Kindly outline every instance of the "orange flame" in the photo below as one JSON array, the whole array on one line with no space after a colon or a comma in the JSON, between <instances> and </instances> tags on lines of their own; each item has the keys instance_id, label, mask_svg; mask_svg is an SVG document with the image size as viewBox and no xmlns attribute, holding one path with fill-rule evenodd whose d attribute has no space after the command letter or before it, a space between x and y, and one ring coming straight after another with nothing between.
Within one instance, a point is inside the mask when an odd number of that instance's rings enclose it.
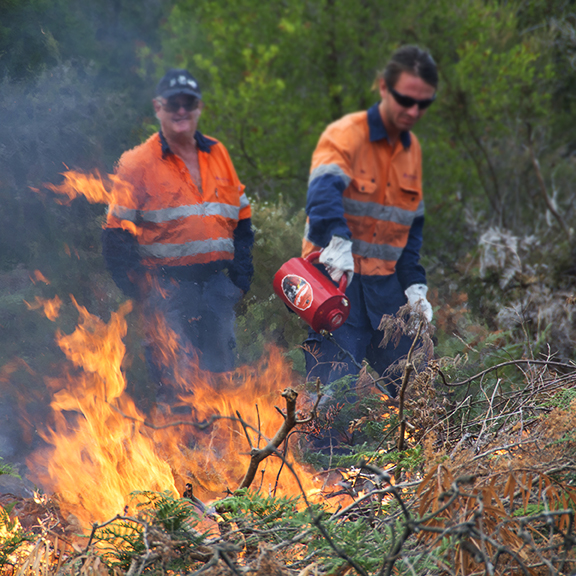
<instances>
[{"instance_id":1,"label":"orange flame","mask_svg":"<svg viewBox=\"0 0 576 576\"><path fill-rule=\"evenodd\" d=\"M56 296L52 299L44 299L40 297L36 296L35 299L35 303L31 303L24 301L29 310L36 310L42 308L46 317L52 321L54 321L58 318L60 309L62 302L60 298Z\"/></svg>"},{"instance_id":2,"label":"orange flame","mask_svg":"<svg viewBox=\"0 0 576 576\"><path fill-rule=\"evenodd\" d=\"M4 508L0 505L0 545L4 542L14 539L16 542L19 536L22 532L22 527L18 518L16 517L12 519ZM16 565L30 553L33 547L31 543L24 541L10 554L7 557L8 562L4 563L4 565L6 571L9 564ZM10 572L1 572L7 574Z\"/></svg>"},{"instance_id":3,"label":"orange flame","mask_svg":"<svg viewBox=\"0 0 576 576\"><path fill-rule=\"evenodd\" d=\"M47 183L43 185L48 189L68 198L56 201L61 204L68 204L77 197L84 196L91 203L107 204L111 210L117 203L118 197L133 198L133 186L116 175L109 174L102 177L97 170L90 174L70 170L63 173L64 181L59 185ZM123 220L120 226L136 236L140 233L137 227L131 221Z\"/></svg>"},{"instance_id":4,"label":"orange flame","mask_svg":"<svg viewBox=\"0 0 576 576\"><path fill-rule=\"evenodd\" d=\"M31 279L35 284L37 281L41 281L50 286L50 282L39 270L35 270L33 276Z\"/></svg>"},{"instance_id":5,"label":"orange flame","mask_svg":"<svg viewBox=\"0 0 576 576\"><path fill-rule=\"evenodd\" d=\"M294 375L278 350L271 348L257 366L239 368L232 373L214 374L201 371L192 359L193 355L160 318L153 318L160 343L157 353L163 365L171 367L180 395L178 402L191 413L176 419L190 422L176 426L168 425L177 417L157 409L152 412L154 428L144 422L145 417L125 392L126 380L121 368L126 351L122 339L127 331L125 316L131 311L131 303L123 305L106 324L73 301L80 315L80 323L70 336L57 331L57 342L71 366L61 378L46 380L54 395L51 404L53 423L41 434L51 449L35 453L27 460L37 482L46 490L58 493L63 511L74 514L85 526L95 521L106 520L123 511L130 501L129 493L139 490L171 491L181 495L187 482L192 485L196 496L205 502L222 496L225 490L238 487L249 464L251 447L262 448L281 426L283 420L273 404L281 402L280 394L283 389L294 386ZM66 197L61 203L67 204L80 195L92 203L105 203L112 209L120 198L125 206L132 201L133 187L114 175L101 176L98 172L88 175L68 170L61 185L46 184L46 188ZM270 456L261 465L257 480L251 488L282 495L299 493L300 487L280 457ZM296 462L291 462L307 494L320 494L321 481ZM204 430L190 424L209 420L212 416L220 417ZM130 221L121 224L135 235L138 231ZM244 430L237 415L253 428Z\"/></svg>"},{"instance_id":6,"label":"orange flame","mask_svg":"<svg viewBox=\"0 0 576 576\"><path fill-rule=\"evenodd\" d=\"M64 179L63 183L59 185L48 184L43 185L49 190L67 196L68 200L58 202L66 205L79 196L84 196L91 203L100 203L107 204L114 203L114 195L111 190L108 190L114 182L115 177L118 182L122 182L114 176L107 176L103 179L98 171L93 174L85 174L80 172L70 171L62 173Z\"/></svg>"},{"instance_id":7,"label":"orange flame","mask_svg":"<svg viewBox=\"0 0 576 576\"><path fill-rule=\"evenodd\" d=\"M205 502L223 495L227 488L234 490L239 484L249 464L249 446L244 430L238 421L222 418L204 431L187 424L154 429L143 424L144 416L125 392L126 380L121 368L126 349L122 340L127 330L125 317L131 310L131 302L124 304L111 318L108 325L72 300L81 317L76 329L70 336L57 331L57 342L71 365L68 375L47 381L54 393L52 402L53 424L41 434L51 447L48 455L45 451L35 452L27 462L37 481L46 490L58 493L64 513L72 513L86 526L95 521L106 520L123 511L130 501L129 494L137 490L170 491L180 495L188 481L193 485L195 495ZM192 363L181 374L182 393L180 403L191 407L192 415L177 419L199 422L208 420L211 416L234 417L237 413L260 433L248 430L253 447L263 447L281 426L282 418L274 407L283 389L293 385L293 373L278 350L272 348L258 366L240 368L234 372L217 375L203 372ZM256 487L268 492L278 485L277 495L299 494L298 484L280 458L272 456L262 463ZM292 462L306 491L311 494L318 492L321 482L297 463ZM161 425L176 417L156 412L153 423ZM170 344L177 350L177 339Z\"/></svg>"}]
</instances>

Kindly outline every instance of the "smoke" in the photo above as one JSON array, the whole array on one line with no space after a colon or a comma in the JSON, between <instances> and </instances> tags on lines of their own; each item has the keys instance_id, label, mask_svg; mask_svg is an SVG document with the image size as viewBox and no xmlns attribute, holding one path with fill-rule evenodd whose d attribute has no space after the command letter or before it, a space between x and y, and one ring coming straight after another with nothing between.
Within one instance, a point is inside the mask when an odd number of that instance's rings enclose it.
<instances>
[{"instance_id":1,"label":"smoke","mask_svg":"<svg viewBox=\"0 0 576 576\"><path fill-rule=\"evenodd\" d=\"M79 3L72 0L60 0L43 4L24 2L0 9L3 30L0 42L0 188L0 383L0 463L14 463L21 474L26 474L22 464L28 452L42 444L35 429L46 424L50 394L43 379L52 375L64 357L53 339L57 328L71 332L78 316L68 294L73 294L78 300L104 319L116 308L120 296L105 270L100 253L100 230L105 207L78 200L68 207L54 203L54 195L41 185L46 182L58 184L62 178L60 174L70 168L111 172L118 157L145 137L140 129L146 116L153 114L150 102L155 81L138 76L138 50L157 41L158 24L174 2L163 0L146 0L137 4L107 0L96 3ZM61 296L63 304L56 324L25 304ZM1 482L15 481L6 475L0 474Z\"/></svg>"}]
</instances>

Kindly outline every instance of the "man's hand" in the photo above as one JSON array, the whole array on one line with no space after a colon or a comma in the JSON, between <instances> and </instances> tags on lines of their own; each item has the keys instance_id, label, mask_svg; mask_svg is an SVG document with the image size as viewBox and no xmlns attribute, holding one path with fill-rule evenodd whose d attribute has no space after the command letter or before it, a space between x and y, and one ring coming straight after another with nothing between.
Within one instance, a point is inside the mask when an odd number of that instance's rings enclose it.
<instances>
[{"instance_id":1,"label":"man's hand","mask_svg":"<svg viewBox=\"0 0 576 576\"><path fill-rule=\"evenodd\" d=\"M333 236L330 241L327 247L323 249L319 257L319 262L325 266L332 280L338 283L345 273L347 277L347 286L351 283L354 273L354 262L352 254L352 241L343 237Z\"/></svg>"},{"instance_id":2,"label":"man's hand","mask_svg":"<svg viewBox=\"0 0 576 576\"><path fill-rule=\"evenodd\" d=\"M426 298L428 287L423 284L414 284L405 289L405 294L408 300L409 305L414 311L423 315L429 323L432 321L433 313L432 306Z\"/></svg>"}]
</instances>

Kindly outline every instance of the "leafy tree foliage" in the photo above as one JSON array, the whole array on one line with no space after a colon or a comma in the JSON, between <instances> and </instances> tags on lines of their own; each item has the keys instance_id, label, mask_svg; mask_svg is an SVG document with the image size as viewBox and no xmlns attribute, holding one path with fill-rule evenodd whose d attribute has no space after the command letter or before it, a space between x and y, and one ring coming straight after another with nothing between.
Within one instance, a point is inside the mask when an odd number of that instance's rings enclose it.
<instances>
[{"instance_id":1,"label":"leafy tree foliage","mask_svg":"<svg viewBox=\"0 0 576 576\"><path fill-rule=\"evenodd\" d=\"M205 83L208 112L203 120L205 129L222 138L231 150L239 171L254 193L271 198L280 193L303 206L310 155L323 127L343 114L367 107L378 99L370 88L376 71L383 66L392 50L402 43L417 43L429 49L439 63L441 82L439 99L416 130L423 143L428 214L428 244L436 254L453 234L472 241L466 216L473 213L474 226L489 222L518 229L546 226L540 187L526 150L531 138L537 157L554 155L557 194L554 202L563 210L571 211L571 192L567 186L575 167L559 158L559 151L571 137L566 130L550 130L550 117L555 114L552 86L563 73L567 58L559 59L556 45L561 36L567 43L569 14L565 5L528 9L522 4L471 0L456 4L443 0L432 5L421 0L387 3L371 1L334 0L275 3L265 10L254 0L195 2L183 0L174 7L165 28L162 56L152 59L160 69L175 64L192 68ZM544 177L550 186L548 166L543 167ZM454 246L451 242L449 260L454 257Z\"/></svg>"}]
</instances>

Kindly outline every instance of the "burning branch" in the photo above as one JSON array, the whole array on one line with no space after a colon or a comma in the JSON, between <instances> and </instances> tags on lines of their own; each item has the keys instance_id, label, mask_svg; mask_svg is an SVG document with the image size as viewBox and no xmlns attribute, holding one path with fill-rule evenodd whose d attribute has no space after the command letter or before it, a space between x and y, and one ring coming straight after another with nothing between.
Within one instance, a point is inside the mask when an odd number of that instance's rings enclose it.
<instances>
[{"instance_id":1,"label":"burning branch","mask_svg":"<svg viewBox=\"0 0 576 576\"><path fill-rule=\"evenodd\" d=\"M260 463L273 453L278 453L277 449L285 440L291 431L298 425L306 424L316 417L317 409L322 396L320 378L316 382L316 401L308 417L304 419L296 419L296 402L298 394L293 388L286 388L281 394L286 400L286 414L277 408L284 420L280 428L263 449L254 448L248 430L250 429L258 433L259 438L263 436L261 430L257 430L243 419L238 411L236 416L213 415L206 421L201 423L187 420L180 420L158 425L127 415L111 404L109 405L124 417L156 430L183 425L190 425L200 430L205 430L217 420L224 419L240 422L250 446L251 463L238 489L247 488L252 484Z\"/></svg>"},{"instance_id":2,"label":"burning branch","mask_svg":"<svg viewBox=\"0 0 576 576\"><path fill-rule=\"evenodd\" d=\"M247 424L242 419L238 413L238 417L243 427L251 447L251 461L248 469L238 489L247 488L251 485L254 479L260 463L271 454L276 453L278 448L287 437L290 432L295 426L306 423L312 420L315 416L318 405L322 395L320 392L320 382L317 378L317 399L309 417L302 420L296 419L296 402L298 394L293 388L287 388L281 393L286 401L286 414L276 408L285 420L275 435L263 449L256 449L253 447L246 429Z\"/></svg>"}]
</instances>

